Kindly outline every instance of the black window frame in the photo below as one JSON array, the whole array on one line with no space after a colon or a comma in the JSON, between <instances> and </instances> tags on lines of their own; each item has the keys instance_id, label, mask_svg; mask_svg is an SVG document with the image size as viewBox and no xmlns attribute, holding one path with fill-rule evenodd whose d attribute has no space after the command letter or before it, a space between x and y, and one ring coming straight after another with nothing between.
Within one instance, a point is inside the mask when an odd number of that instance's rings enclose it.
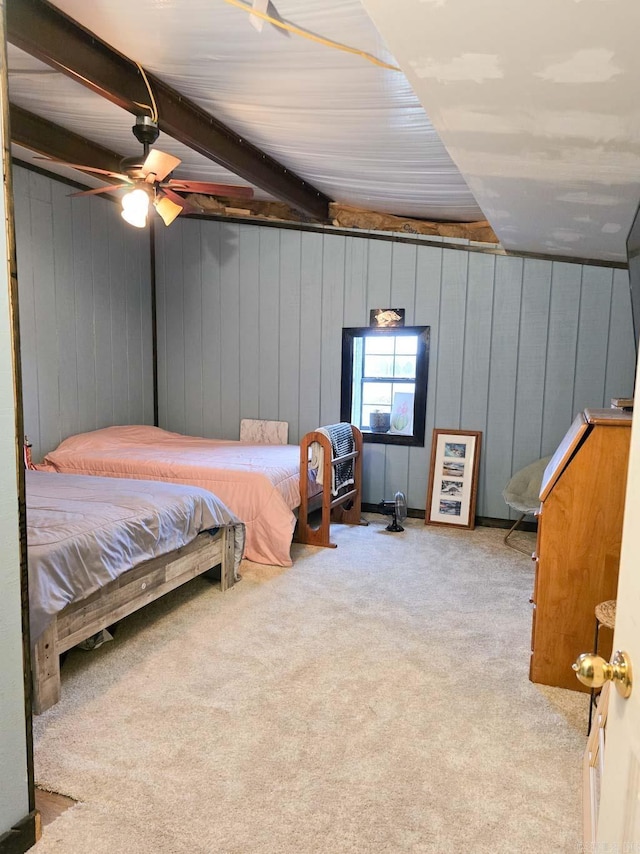
<instances>
[{"instance_id":1,"label":"black window frame","mask_svg":"<svg viewBox=\"0 0 640 854\"><path fill-rule=\"evenodd\" d=\"M353 390L353 369L354 339L377 336L388 337L396 337L404 335L416 336L418 340L416 356L416 365L413 431L413 435L403 435L387 433L376 433L362 429L364 443L412 446L416 447L425 445L426 409L428 386L430 335L430 326L405 326L384 328L370 327L360 327L342 328L342 360L340 421L351 422L351 417Z\"/></svg>"}]
</instances>

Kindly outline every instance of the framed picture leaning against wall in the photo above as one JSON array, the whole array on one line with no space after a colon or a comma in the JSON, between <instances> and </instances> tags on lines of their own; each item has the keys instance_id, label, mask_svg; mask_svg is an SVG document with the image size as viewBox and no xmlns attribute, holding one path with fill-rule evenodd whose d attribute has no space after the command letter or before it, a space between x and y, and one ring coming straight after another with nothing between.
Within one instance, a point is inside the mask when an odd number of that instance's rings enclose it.
<instances>
[{"instance_id":1,"label":"framed picture leaning against wall","mask_svg":"<svg viewBox=\"0 0 640 854\"><path fill-rule=\"evenodd\" d=\"M479 431L433 429L430 470L426 502L425 524L445 525L470 529L475 528L475 513L481 440L483 434Z\"/></svg>"}]
</instances>

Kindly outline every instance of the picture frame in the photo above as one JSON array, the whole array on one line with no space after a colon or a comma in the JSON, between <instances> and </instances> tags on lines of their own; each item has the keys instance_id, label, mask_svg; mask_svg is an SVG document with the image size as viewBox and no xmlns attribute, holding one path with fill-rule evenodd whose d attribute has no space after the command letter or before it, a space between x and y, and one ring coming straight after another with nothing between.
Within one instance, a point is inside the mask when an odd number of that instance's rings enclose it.
<instances>
[{"instance_id":1,"label":"picture frame","mask_svg":"<svg viewBox=\"0 0 640 854\"><path fill-rule=\"evenodd\" d=\"M430 470L426 502L425 524L464 528L471 530L475 527L475 514L482 431L434 429L432 439Z\"/></svg>"},{"instance_id":2,"label":"picture frame","mask_svg":"<svg viewBox=\"0 0 640 854\"><path fill-rule=\"evenodd\" d=\"M375 308L370 310L370 327L377 328L403 327L405 323L405 308Z\"/></svg>"}]
</instances>

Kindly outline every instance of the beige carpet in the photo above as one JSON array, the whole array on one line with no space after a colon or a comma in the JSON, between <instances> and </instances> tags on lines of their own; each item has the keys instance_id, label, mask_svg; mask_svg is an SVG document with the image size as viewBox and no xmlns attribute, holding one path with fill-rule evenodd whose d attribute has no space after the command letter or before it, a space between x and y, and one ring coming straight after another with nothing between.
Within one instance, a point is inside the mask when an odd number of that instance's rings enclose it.
<instances>
[{"instance_id":1,"label":"beige carpet","mask_svg":"<svg viewBox=\"0 0 640 854\"><path fill-rule=\"evenodd\" d=\"M528 681L532 571L529 560L501 545L502 531L483 528L470 532L429 527L410 519L404 534L388 534L381 516L371 516L370 528L334 528L336 551L294 546L294 567L285 570L244 563L242 582L224 595L201 578L122 623L115 641L91 653L73 650L63 669L63 701L34 722L37 783L82 801L46 828L36 854L124 854L129 851L174 854L428 854L502 854L576 852L580 842L580 767L587 711L587 695L535 686Z\"/></svg>"}]
</instances>

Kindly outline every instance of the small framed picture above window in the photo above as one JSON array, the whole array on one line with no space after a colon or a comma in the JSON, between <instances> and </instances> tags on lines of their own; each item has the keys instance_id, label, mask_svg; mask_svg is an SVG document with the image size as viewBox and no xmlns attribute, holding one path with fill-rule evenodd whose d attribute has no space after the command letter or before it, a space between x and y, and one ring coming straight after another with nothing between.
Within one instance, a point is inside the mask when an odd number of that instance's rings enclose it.
<instances>
[{"instance_id":1,"label":"small framed picture above window","mask_svg":"<svg viewBox=\"0 0 640 854\"><path fill-rule=\"evenodd\" d=\"M364 442L419 446L424 446L429 355L430 326L399 326L386 328L364 327L343 329L342 353L341 420L355 424L362 432Z\"/></svg>"},{"instance_id":2,"label":"small framed picture above window","mask_svg":"<svg viewBox=\"0 0 640 854\"><path fill-rule=\"evenodd\" d=\"M475 525L475 513L482 432L476 431L446 430L436 429L433 432L429 483L427 492L425 524L443 525L473 529Z\"/></svg>"}]
</instances>

